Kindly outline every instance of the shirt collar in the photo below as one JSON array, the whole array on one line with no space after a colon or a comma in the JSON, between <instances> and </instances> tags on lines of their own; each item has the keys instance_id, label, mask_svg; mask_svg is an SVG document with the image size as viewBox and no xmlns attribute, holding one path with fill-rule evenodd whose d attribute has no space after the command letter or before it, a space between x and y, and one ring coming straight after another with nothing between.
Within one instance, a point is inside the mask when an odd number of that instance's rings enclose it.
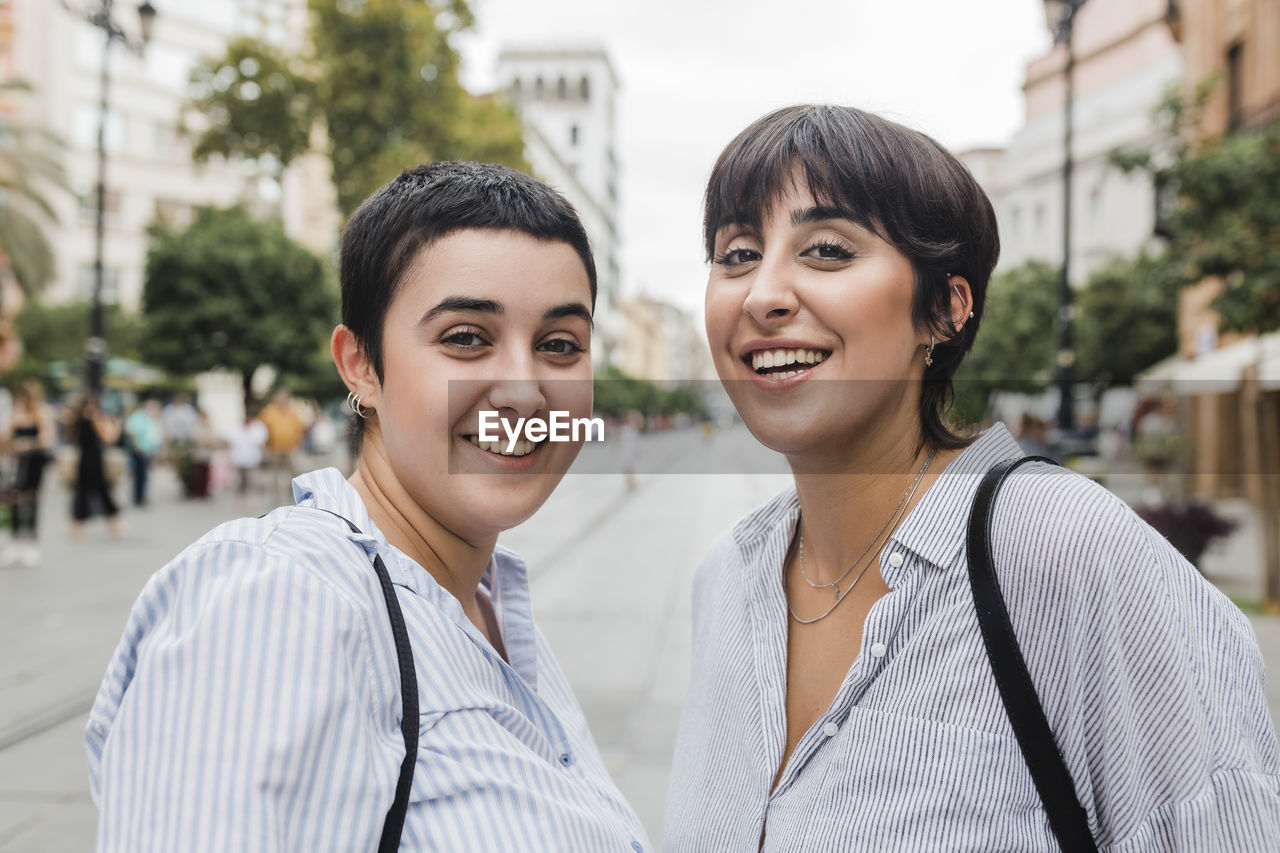
<instances>
[{"instance_id":1,"label":"shirt collar","mask_svg":"<svg viewBox=\"0 0 1280 853\"><path fill-rule=\"evenodd\" d=\"M1006 459L1022 457L1024 453L1003 424L998 423L985 431L949 465L903 521L890 541L939 567L952 565L965 543L965 531L972 502L982 477L990 467ZM768 534L780 530L793 531L800 512L797 493L793 485L738 522L733 531L735 542L745 551L754 551Z\"/></svg>"},{"instance_id":2,"label":"shirt collar","mask_svg":"<svg viewBox=\"0 0 1280 853\"><path fill-rule=\"evenodd\" d=\"M965 544L966 530L972 503L981 479L992 466L1005 460L1025 455L1002 422L997 423L985 431L949 465L904 520L891 540L937 567L952 566Z\"/></svg>"},{"instance_id":3,"label":"shirt collar","mask_svg":"<svg viewBox=\"0 0 1280 853\"><path fill-rule=\"evenodd\" d=\"M337 468L326 468L303 474L293 480L295 503L335 513L354 523L360 532L347 531L348 538L362 546L371 559L375 553L381 554L393 584L408 588L446 612L470 635L488 651L493 649L466 617L459 602L426 571L407 555L390 544L371 519L359 494ZM499 623L511 666L536 690L536 639L531 607L526 565L520 555L498 545L481 582L489 592Z\"/></svg>"}]
</instances>

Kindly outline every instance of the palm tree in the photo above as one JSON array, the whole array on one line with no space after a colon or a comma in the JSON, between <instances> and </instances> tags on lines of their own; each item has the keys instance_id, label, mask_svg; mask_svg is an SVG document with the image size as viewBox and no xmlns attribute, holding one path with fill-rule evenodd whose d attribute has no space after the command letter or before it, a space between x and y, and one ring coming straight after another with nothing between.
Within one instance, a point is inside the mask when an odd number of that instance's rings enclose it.
<instances>
[{"instance_id":1,"label":"palm tree","mask_svg":"<svg viewBox=\"0 0 1280 853\"><path fill-rule=\"evenodd\" d=\"M56 213L44 194L48 188L68 188L66 177L57 153L61 147L60 141L46 130L21 123L8 113L0 111L0 277L12 274L24 296L37 295L54 275L55 263L53 251L38 219L41 213L50 220L56 220ZM0 98L10 93L29 91L31 87L23 81L0 82Z\"/></svg>"}]
</instances>

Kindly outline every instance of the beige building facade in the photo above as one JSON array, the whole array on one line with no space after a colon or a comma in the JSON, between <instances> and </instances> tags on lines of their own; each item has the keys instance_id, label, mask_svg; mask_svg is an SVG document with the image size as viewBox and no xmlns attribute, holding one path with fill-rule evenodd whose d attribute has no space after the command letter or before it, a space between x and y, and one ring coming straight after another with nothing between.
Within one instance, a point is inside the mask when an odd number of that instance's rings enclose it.
<instances>
[{"instance_id":1,"label":"beige building facade","mask_svg":"<svg viewBox=\"0 0 1280 853\"><path fill-rule=\"evenodd\" d=\"M200 166L191 160L191 141L183 126L199 121L183 114L190 71L202 58L221 56L229 39L244 35L261 38L296 51L305 35L306 0L205 0L199 3L159 3L151 41L140 56L115 43L109 50L109 102L104 139L107 156L105 183L104 300L134 311L140 306L149 226L157 221L178 227L190 222L194 206L245 203L281 215L291 235L318 251L331 252L337 236L338 221L324 159L317 154L289 168L279 184L244 164L216 160ZM11 36L0 64L10 76L29 81L36 89L19 103L23 121L47 128L64 142L63 157L72 192L50 192L58 216L47 232L57 253L58 270L44 297L51 303L90 299L94 285L97 155L104 33L58 3L47 0L9 0ZM116 2L113 15L132 40L140 38L136 4Z\"/></svg>"}]
</instances>

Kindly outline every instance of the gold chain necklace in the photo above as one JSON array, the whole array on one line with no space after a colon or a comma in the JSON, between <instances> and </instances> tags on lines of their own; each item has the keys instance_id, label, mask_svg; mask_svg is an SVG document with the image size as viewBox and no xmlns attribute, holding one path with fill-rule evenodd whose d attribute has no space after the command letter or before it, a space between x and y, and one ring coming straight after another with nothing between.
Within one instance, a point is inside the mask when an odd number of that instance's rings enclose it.
<instances>
[{"instance_id":1,"label":"gold chain necklace","mask_svg":"<svg viewBox=\"0 0 1280 853\"><path fill-rule=\"evenodd\" d=\"M887 521L844 573L834 581L817 585L809 579L804 568L803 535L799 535L798 552L799 569L802 577L811 588L819 589L831 586L835 592L835 600L829 608L818 616L810 619L803 619L797 615L788 597L787 605L791 617L800 624L811 624L821 620L834 611L847 595L851 592L866 573L886 541L896 527L936 453L934 447ZM868 552L871 551L871 557L849 585L842 592L838 586L853 570ZM880 545L872 550L878 541Z\"/></svg>"}]
</instances>

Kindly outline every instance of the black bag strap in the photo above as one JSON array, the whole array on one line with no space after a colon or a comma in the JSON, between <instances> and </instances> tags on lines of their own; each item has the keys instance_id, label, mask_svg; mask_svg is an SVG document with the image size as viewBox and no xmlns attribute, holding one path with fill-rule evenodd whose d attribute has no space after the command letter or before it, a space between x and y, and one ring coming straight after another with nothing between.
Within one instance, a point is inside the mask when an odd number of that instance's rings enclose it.
<instances>
[{"instance_id":1,"label":"black bag strap","mask_svg":"<svg viewBox=\"0 0 1280 853\"><path fill-rule=\"evenodd\" d=\"M394 853L399 849L417 755L419 710L416 674L410 640L396 594L387 570L380 556L376 552L372 563L380 584L393 633L399 666L402 702L402 720L401 727L406 753L401 765L393 803L387 814L378 847L378 853ZM355 534L363 533L352 521L330 510L322 510L342 519Z\"/></svg>"},{"instance_id":2,"label":"black bag strap","mask_svg":"<svg viewBox=\"0 0 1280 853\"><path fill-rule=\"evenodd\" d=\"M996 496L1003 483L1016 468L1028 462L1058 463L1045 457L1028 456L996 464L985 475L977 491L968 525L967 548L970 584L984 644L1004 706L1027 766L1046 811L1053 832L1064 851L1098 851L1089 830L1087 816L1077 797L1072 779L1056 743L1017 642L991 559L991 527Z\"/></svg>"}]
</instances>

